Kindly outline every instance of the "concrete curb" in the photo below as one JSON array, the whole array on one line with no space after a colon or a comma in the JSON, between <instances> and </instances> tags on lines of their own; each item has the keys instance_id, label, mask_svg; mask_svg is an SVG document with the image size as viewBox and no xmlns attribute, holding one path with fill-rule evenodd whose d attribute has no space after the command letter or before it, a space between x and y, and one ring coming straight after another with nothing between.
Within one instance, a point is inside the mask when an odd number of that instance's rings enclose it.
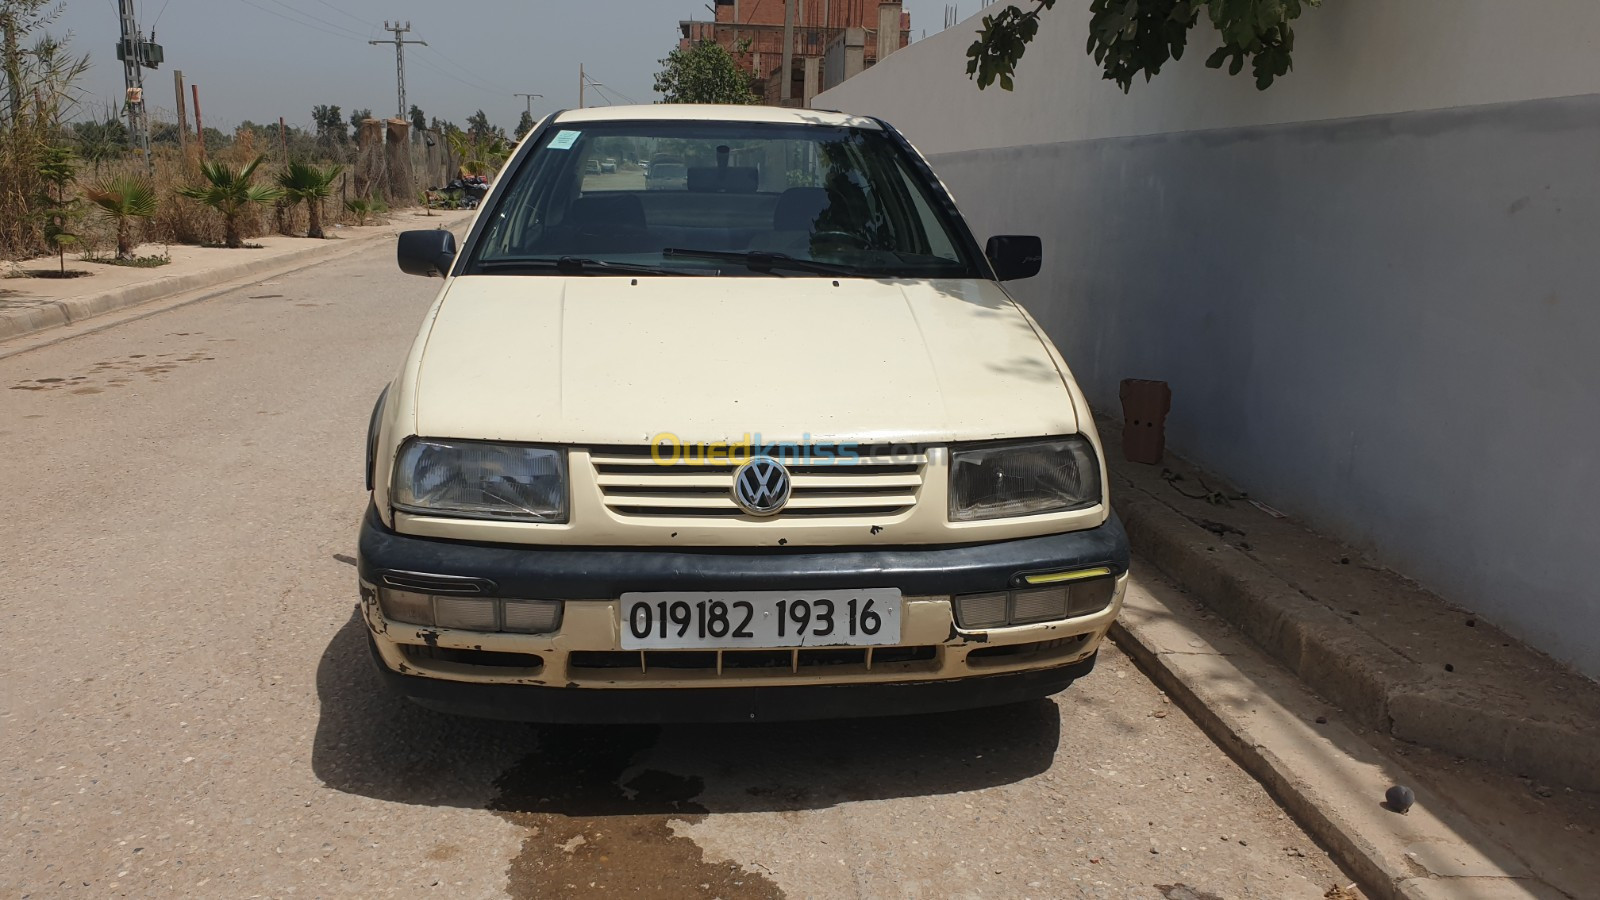
<instances>
[{"instance_id":1,"label":"concrete curb","mask_svg":"<svg viewBox=\"0 0 1600 900\"><path fill-rule=\"evenodd\" d=\"M1418 805L1404 817L1377 806L1387 786L1404 778L1401 767L1346 725L1328 719L1326 707L1243 638L1187 609L1175 589L1150 576L1140 578L1137 567L1124 610L1110 637L1223 749L1267 788L1291 816L1357 880L1368 896L1382 900L1441 900L1445 898L1564 898L1572 896L1537 878L1515 853L1485 834L1449 802L1423 786L1417 786Z\"/></svg>"},{"instance_id":2,"label":"concrete curb","mask_svg":"<svg viewBox=\"0 0 1600 900\"><path fill-rule=\"evenodd\" d=\"M386 230L337 240L318 242L287 253L220 266L204 271L175 276L158 275L147 281L95 294L52 301L38 307L0 313L0 342L80 322L86 319L171 296L204 289L229 282L301 267L363 248L385 239L393 240L398 232ZM440 227L452 227L469 219L441 216Z\"/></svg>"},{"instance_id":3,"label":"concrete curb","mask_svg":"<svg viewBox=\"0 0 1600 900\"><path fill-rule=\"evenodd\" d=\"M1364 726L1450 754L1488 762L1521 774L1587 791L1600 791L1600 733L1581 731L1557 723L1513 716L1436 685L1418 665L1381 645L1243 553L1138 488L1124 485L1114 501L1136 551L1193 593L1321 695L1346 710Z\"/></svg>"}]
</instances>

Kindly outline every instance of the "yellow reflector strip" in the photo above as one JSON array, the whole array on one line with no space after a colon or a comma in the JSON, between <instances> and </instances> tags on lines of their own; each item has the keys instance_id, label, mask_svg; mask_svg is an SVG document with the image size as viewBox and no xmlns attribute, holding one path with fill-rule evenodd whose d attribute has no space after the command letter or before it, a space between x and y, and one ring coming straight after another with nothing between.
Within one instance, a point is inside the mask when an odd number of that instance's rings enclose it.
<instances>
[{"instance_id":1,"label":"yellow reflector strip","mask_svg":"<svg viewBox=\"0 0 1600 900\"><path fill-rule=\"evenodd\" d=\"M1112 575L1112 570L1107 567L1099 567L1095 568L1065 572L1024 575L1024 581L1030 585L1041 585L1061 583Z\"/></svg>"}]
</instances>

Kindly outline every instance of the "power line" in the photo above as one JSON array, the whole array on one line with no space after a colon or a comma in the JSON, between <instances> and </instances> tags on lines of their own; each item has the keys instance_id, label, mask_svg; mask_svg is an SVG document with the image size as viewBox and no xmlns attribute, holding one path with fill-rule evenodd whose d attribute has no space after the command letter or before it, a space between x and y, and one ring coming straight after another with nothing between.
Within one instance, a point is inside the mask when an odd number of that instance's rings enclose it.
<instances>
[{"instance_id":1,"label":"power line","mask_svg":"<svg viewBox=\"0 0 1600 900\"><path fill-rule=\"evenodd\" d=\"M331 35L342 39L353 40L349 35L333 31L292 18L268 7L262 6L250 0L238 0L246 5L266 13L309 29Z\"/></svg>"},{"instance_id":2,"label":"power line","mask_svg":"<svg viewBox=\"0 0 1600 900\"><path fill-rule=\"evenodd\" d=\"M607 87L603 82L599 82L590 77L586 77L589 85L602 92L602 96L604 100L604 93L610 93L615 95L622 100L628 103L637 105L638 102L627 95L613 88Z\"/></svg>"},{"instance_id":3,"label":"power line","mask_svg":"<svg viewBox=\"0 0 1600 900\"><path fill-rule=\"evenodd\" d=\"M428 51L438 56L444 61L449 63L478 83L480 87L492 90L499 90L499 87L490 87L487 83L490 79L485 78L475 71L457 62L439 49L429 46Z\"/></svg>"},{"instance_id":4,"label":"power line","mask_svg":"<svg viewBox=\"0 0 1600 900\"><path fill-rule=\"evenodd\" d=\"M325 0L315 0L320 4L342 15L367 27L369 36L376 29L376 23L364 20L352 14Z\"/></svg>"},{"instance_id":5,"label":"power line","mask_svg":"<svg viewBox=\"0 0 1600 900\"><path fill-rule=\"evenodd\" d=\"M494 93L498 93L499 89L490 87L484 84L472 82L453 74L448 71L433 65L424 58L413 58L416 63L438 74L469 87Z\"/></svg>"},{"instance_id":6,"label":"power line","mask_svg":"<svg viewBox=\"0 0 1600 900\"><path fill-rule=\"evenodd\" d=\"M326 25L357 38L365 39L367 35L356 32L348 27L335 23L292 6L282 0L268 0L271 2L298 15Z\"/></svg>"}]
</instances>

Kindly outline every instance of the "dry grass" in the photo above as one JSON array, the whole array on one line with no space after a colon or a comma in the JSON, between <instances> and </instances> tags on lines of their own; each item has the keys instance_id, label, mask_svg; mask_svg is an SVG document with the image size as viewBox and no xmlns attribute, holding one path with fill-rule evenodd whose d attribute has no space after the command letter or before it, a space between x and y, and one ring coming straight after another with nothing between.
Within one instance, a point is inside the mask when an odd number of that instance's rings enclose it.
<instances>
[{"instance_id":1,"label":"dry grass","mask_svg":"<svg viewBox=\"0 0 1600 900\"><path fill-rule=\"evenodd\" d=\"M200 145L191 140L186 152L170 144L153 146L150 173L159 200L155 217L134 224L134 235L141 244L211 245L223 242L223 219L216 211L177 194L178 187L199 182ZM27 170L37 165L38 149L49 144L72 144L64 136L48 141L42 135L0 131L0 258L27 259L45 252L38 213L31 212L38 205L36 181ZM307 214L303 204L281 210L268 206L249 211L240 218L241 237L249 239L275 232L298 236L306 234ZM115 221L90 210L74 225L80 241L72 250L91 260L115 246ZM142 156L129 150L122 158L108 161L97 168L83 164L67 194L80 196L85 188L124 173L142 176L148 174ZM344 207L344 199L356 196L348 170L322 205L324 228L356 224L356 216ZM239 167L248 162L260 151L250 132L241 130L228 147L211 155ZM282 164L276 159L257 173L259 182L271 181ZM311 160L325 166L329 161Z\"/></svg>"}]
</instances>

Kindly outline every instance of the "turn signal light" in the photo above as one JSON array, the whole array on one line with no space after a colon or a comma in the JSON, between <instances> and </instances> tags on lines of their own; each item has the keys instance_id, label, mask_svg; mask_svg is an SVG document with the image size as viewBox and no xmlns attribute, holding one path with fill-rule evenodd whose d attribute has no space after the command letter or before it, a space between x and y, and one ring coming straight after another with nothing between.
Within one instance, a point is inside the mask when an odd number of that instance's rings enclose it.
<instances>
[{"instance_id":1,"label":"turn signal light","mask_svg":"<svg viewBox=\"0 0 1600 900\"><path fill-rule=\"evenodd\" d=\"M563 605L561 601L500 599L483 597L434 595L381 586L377 588L380 607L385 617L393 621L422 626L485 632L509 632L527 634L544 634L558 630L562 617Z\"/></svg>"},{"instance_id":2,"label":"turn signal light","mask_svg":"<svg viewBox=\"0 0 1600 900\"><path fill-rule=\"evenodd\" d=\"M1055 582L1046 587L1023 588L1007 592L961 595L953 598L958 625L963 629L974 630L1063 620L1098 613L1109 607L1115 598L1116 580L1109 569L1090 570L1093 574L1080 579L1069 578L1072 573L1061 573L1057 576L1043 576Z\"/></svg>"}]
</instances>

